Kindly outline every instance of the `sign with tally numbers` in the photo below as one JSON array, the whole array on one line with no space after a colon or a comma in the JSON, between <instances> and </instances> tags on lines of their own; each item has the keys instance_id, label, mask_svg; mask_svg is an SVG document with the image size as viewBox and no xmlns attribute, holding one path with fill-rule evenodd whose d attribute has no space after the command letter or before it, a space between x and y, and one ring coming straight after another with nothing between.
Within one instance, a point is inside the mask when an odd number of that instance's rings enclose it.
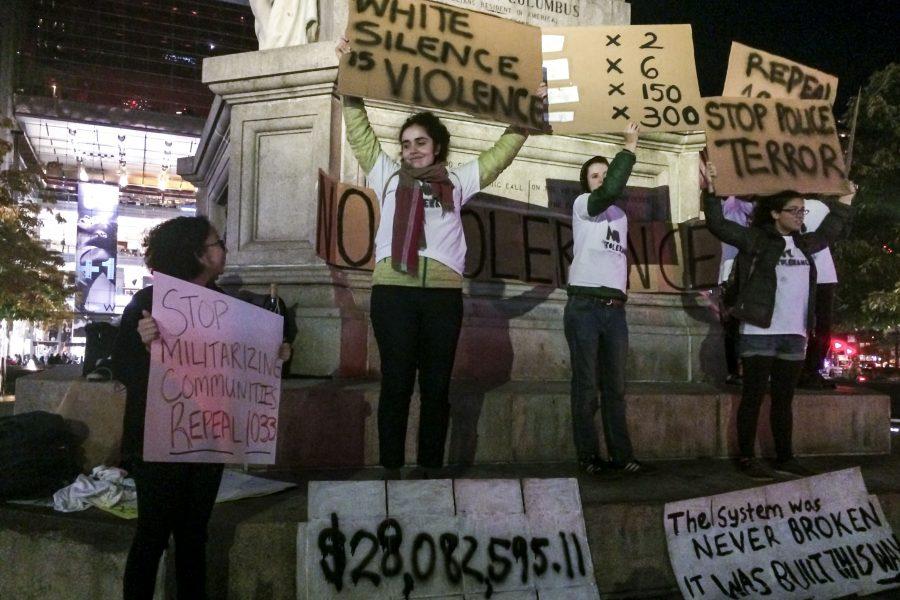
<instances>
[{"instance_id":1,"label":"sign with tally numbers","mask_svg":"<svg viewBox=\"0 0 900 600\"><path fill-rule=\"evenodd\" d=\"M670 560L683 597L693 599L770 598L774 600L815 598L819 600L886 591L900 586L900 542L894 534L876 497L868 495L858 467L803 479L718 495L665 504L664 521Z\"/></svg>"},{"instance_id":2,"label":"sign with tally numbers","mask_svg":"<svg viewBox=\"0 0 900 600\"><path fill-rule=\"evenodd\" d=\"M630 121L639 123L643 131L692 131L702 129L699 111L701 101L694 60L694 52L690 25L623 26L542 28L543 65L549 88L549 120L555 134L621 133Z\"/></svg>"},{"instance_id":3,"label":"sign with tally numbers","mask_svg":"<svg viewBox=\"0 0 900 600\"><path fill-rule=\"evenodd\" d=\"M785 191L842 195L847 193L844 162L830 103L825 100L814 101L764 98L715 97L704 98L703 119L709 157L718 172L715 182L716 193L721 196L770 195Z\"/></svg>"},{"instance_id":4,"label":"sign with tally numbers","mask_svg":"<svg viewBox=\"0 0 900 600\"><path fill-rule=\"evenodd\" d=\"M394 598L507 597L551 597L599 598L576 479L432 479L417 481L387 481L309 482L309 522L299 524L297 542L298 570L297 599L319 600L347 598Z\"/></svg>"},{"instance_id":5,"label":"sign with tally numbers","mask_svg":"<svg viewBox=\"0 0 900 600\"><path fill-rule=\"evenodd\" d=\"M227 295L159 273L154 273L152 314L159 328L160 337L152 342L144 436L144 460L163 462L206 462L275 464L282 363L278 356L283 328L283 317Z\"/></svg>"},{"instance_id":6,"label":"sign with tally numbers","mask_svg":"<svg viewBox=\"0 0 900 600\"><path fill-rule=\"evenodd\" d=\"M347 33L352 51L342 58L339 69L338 90L341 94L394 101L401 103L461 112L537 130L545 129L543 100L534 95L541 81L540 30L535 27L480 13L423 0L351 0Z\"/></svg>"},{"instance_id":7,"label":"sign with tally numbers","mask_svg":"<svg viewBox=\"0 0 900 600\"><path fill-rule=\"evenodd\" d=\"M752 98L787 98L825 100L833 105L836 98L838 79L834 76L785 58L735 42L732 42L726 78L722 96L742 96Z\"/></svg>"}]
</instances>

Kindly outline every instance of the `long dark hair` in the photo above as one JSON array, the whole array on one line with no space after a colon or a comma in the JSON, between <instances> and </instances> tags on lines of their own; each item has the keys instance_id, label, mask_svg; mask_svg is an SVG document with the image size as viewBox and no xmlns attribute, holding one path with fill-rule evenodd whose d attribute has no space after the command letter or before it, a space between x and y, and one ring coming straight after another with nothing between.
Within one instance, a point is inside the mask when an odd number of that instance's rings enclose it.
<instances>
[{"instance_id":1,"label":"long dark hair","mask_svg":"<svg viewBox=\"0 0 900 600\"><path fill-rule=\"evenodd\" d=\"M781 211L789 201L801 196L794 191L787 191L771 196L761 197L757 198L751 218L751 226L756 227L763 227L773 224L774 220L771 214L772 211Z\"/></svg>"},{"instance_id":2,"label":"long dark hair","mask_svg":"<svg viewBox=\"0 0 900 600\"><path fill-rule=\"evenodd\" d=\"M449 150L450 136L449 130L444 125L437 116L430 112L420 112L409 117L402 125L398 136L398 140L402 144L402 136L405 130L413 125L418 125L424 128L435 144L438 144L439 150L435 156L435 162L446 162Z\"/></svg>"},{"instance_id":3,"label":"long dark hair","mask_svg":"<svg viewBox=\"0 0 900 600\"><path fill-rule=\"evenodd\" d=\"M204 269L198 260L206 250L205 243L213 226L205 216L183 216L166 221L152 228L143 240L145 263L150 270L163 273L183 280L190 281L199 275Z\"/></svg>"},{"instance_id":4,"label":"long dark hair","mask_svg":"<svg viewBox=\"0 0 900 600\"><path fill-rule=\"evenodd\" d=\"M582 165L580 173L580 181L583 193L591 192L590 191L587 180L589 167L594 164L603 164L609 167L609 161L607 158L600 156L594 156Z\"/></svg>"}]
</instances>

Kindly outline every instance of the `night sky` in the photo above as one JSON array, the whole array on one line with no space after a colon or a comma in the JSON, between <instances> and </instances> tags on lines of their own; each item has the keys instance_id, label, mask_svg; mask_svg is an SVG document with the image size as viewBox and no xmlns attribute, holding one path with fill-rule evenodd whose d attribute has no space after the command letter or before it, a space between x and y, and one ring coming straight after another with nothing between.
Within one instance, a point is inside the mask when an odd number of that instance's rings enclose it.
<instances>
[{"instance_id":1,"label":"night sky","mask_svg":"<svg viewBox=\"0 0 900 600\"><path fill-rule=\"evenodd\" d=\"M864 86L871 74L893 61L900 61L900 2L892 0L782 0L630 0L633 24L688 23L692 25L698 76L702 96L715 96L721 94L726 72L731 42L735 41L794 60L838 77L839 83L835 112L838 117L843 113L848 100L860 86Z\"/></svg>"}]
</instances>

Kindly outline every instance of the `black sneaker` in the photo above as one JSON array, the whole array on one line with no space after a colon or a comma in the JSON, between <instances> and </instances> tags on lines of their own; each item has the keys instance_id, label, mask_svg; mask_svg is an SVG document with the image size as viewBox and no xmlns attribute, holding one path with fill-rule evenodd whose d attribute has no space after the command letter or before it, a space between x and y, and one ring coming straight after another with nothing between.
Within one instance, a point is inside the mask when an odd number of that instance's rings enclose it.
<instances>
[{"instance_id":1,"label":"black sneaker","mask_svg":"<svg viewBox=\"0 0 900 600\"><path fill-rule=\"evenodd\" d=\"M743 458L738 461L738 469L741 473L750 478L759 481L772 481L777 478L776 473L766 465L757 459L753 458Z\"/></svg>"},{"instance_id":2,"label":"black sneaker","mask_svg":"<svg viewBox=\"0 0 900 600\"><path fill-rule=\"evenodd\" d=\"M610 463L599 457L592 457L594 458L579 461L579 470L588 474L598 474L606 472L610 469Z\"/></svg>"},{"instance_id":3,"label":"black sneaker","mask_svg":"<svg viewBox=\"0 0 900 600\"><path fill-rule=\"evenodd\" d=\"M786 475L797 477L809 477L817 474L816 472L804 466L795 459L792 458L785 461L777 462L773 465L775 472Z\"/></svg>"},{"instance_id":4,"label":"black sneaker","mask_svg":"<svg viewBox=\"0 0 900 600\"><path fill-rule=\"evenodd\" d=\"M624 463L610 463L610 468L628 475L637 475L654 472L656 469L648 464L640 462L636 460L632 460Z\"/></svg>"}]
</instances>

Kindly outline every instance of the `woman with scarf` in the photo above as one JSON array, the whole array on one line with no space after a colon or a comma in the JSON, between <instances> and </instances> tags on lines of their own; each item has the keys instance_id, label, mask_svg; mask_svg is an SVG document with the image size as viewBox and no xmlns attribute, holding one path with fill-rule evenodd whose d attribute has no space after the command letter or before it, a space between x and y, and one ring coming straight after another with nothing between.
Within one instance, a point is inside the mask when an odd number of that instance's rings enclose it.
<instances>
[{"instance_id":1,"label":"woman with scarf","mask_svg":"<svg viewBox=\"0 0 900 600\"><path fill-rule=\"evenodd\" d=\"M418 372L421 405L418 441L418 465L425 469L441 469L449 420L449 386L463 314L462 285L466 246L460 210L471 197L494 181L512 161L526 140L527 133L509 127L494 145L473 161L451 169L446 164L451 134L439 119L429 111L412 115L400 128L401 163L385 154L370 124L361 98L343 97L343 106L348 141L381 205L381 219L375 239L376 266L373 274L370 315L381 359L382 378L378 412L380 464L391 473L405 464L404 450L410 401ZM339 58L350 51L349 39L341 37L335 50Z\"/></svg>"}]
</instances>

